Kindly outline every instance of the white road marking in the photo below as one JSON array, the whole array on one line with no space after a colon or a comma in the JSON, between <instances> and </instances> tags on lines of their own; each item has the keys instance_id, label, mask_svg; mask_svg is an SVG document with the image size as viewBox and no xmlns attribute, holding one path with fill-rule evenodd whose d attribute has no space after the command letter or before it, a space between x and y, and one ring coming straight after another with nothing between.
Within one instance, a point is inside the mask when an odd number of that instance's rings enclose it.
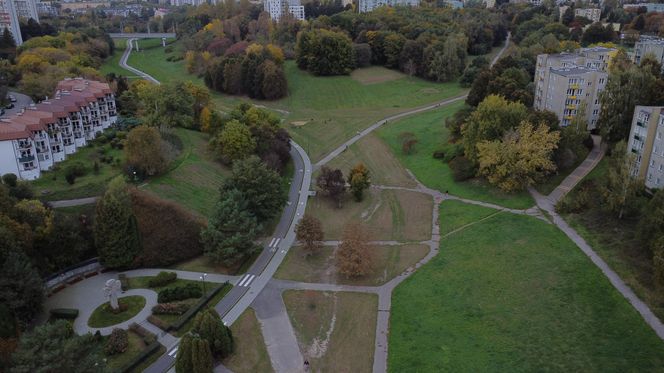
<instances>
[{"instance_id":1,"label":"white road marking","mask_svg":"<svg viewBox=\"0 0 664 373\"><path fill-rule=\"evenodd\" d=\"M250 275L249 279L248 280L243 286L249 287L250 285L250 284L256 276L254 275Z\"/></svg>"},{"instance_id":2,"label":"white road marking","mask_svg":"<svg viewBox=\"0 0 664 373\"><path fill-rule=\"evenodd\" d=\"M168 354L169 356L174 357L175 357L178 350L178 346L177 346L171 350Z\"/></svg>"},{"instance_id":3,"label":"white road marking","mask_svg":"<svg viewBox=\"0 0 664 373\"><path fill-rule=\"evenodd\" d=\"M244 284L246 281L250 276L249 274L245 274L242 278L240 282L239 282L237 286L244 286Z\"/></svg>"},{"instance_id":4,"label":"white road marking","mask_svg":"<svg viewBox=\"0 0 664 373\"><path fill-rule=\"evenodd\" d=\"M277 238L274 244L274 248L277 248L281 240L281 238Z\"/></svg>"},{"instance_id":5,"label":"white road marking","mask_svg":"<svg viewBox=\"0 0 664 373\"><path fill-rule=\"evenodd\" d=\"M274 241L275 243L276 238L273 238L270 243L268 247L273 247L274 245Z\"/></svg>"}]
</instances>

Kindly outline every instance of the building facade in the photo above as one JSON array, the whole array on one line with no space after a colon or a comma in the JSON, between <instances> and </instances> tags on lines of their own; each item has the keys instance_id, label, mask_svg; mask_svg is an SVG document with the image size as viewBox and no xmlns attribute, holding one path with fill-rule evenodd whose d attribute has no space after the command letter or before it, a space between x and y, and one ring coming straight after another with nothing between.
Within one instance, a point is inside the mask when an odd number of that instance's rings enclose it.
<instances>
[{"instance_id":1,"label":"building facade","mask_svg":"<svg viewBox=\"0 0 664 373\"><path fill-rule=\"evenodd\" d=\"M304 6L300 4L300 0L264 0L264 10L269 13L271 18L276 21L279 21L283 16L287 14L291 14L294 18L300 20L304 20L305 18Z\"/></svg>"},{"instance_id":2,"label":"building facade","mask_svg":"<svg viewBox=\"0 0 664 373\"><path fill-rule=\"evenodd\" d=\"M664 39L662 39L657 37L641 36L639 41L635 43L634 49L632 55L632 59L635 64L640 64L643 58L647 55L652 55L658 62L662 63L664 60Z\"/></svg>"},{"instance_id":3,"label":"building facade","mask_svg":"<svg viewBox=\"0 0 664 373\"><path fill-rule=\"evenodd\" d=\"M114 94L107 83L77 78L60 81L54 98L29 107L12 117L0 119L0 174L12 173L24 180L34 180L41 176L41 172L49 169L56 163L64 160L68 154L72 154L117 121L117 114Z\"/></svg>"},{"instance_id":4,"label":"building facade","mask_svg":"<svg viewBox=\"0 0 664 373\"><path fill-rule=\"evenodd\" d=\"M630 9L636 10L639 8L643 7L647 9L647 12L664 12L664 3L638 3L634 4L624 4L622 8L627 10Z\"/></svg>"},{"instance_id":5,"label":"building facade","mask_svg":"<svg viewBox=\"0 0 664 373\"><path fill-rule=\"evenodd\" d=\"M659 189L664 188L664 106L636 106L635 109L630 132L627 151L634 154L634 165L631 170L633 176L644 181L646 187L650 189Z\"/></svg>"},{"instance_id":6,"label":"building facade","mask_svg":"<svg viewBox=\"0 0 664 373\"><path fill-rule=\"evenodd\" d=\"M607 68L609 62L616 50L611 48L597 47L583 48L574 53L564 53L552 55L544 54L538 55L535 76L535 89L534 108L538 110L548 110L553 112L558 116L561 126L568 126L577 115L583 113L588 124L589 131L596 128L601 108L599 101L599 94L604 88L608 80Z\"/></svg>"},{"instance_id":7,"label":"building facade","mask_svg":"<svg viewBox=\"0 0 664 373\"><path fill-rule=\"evenodd\" d=\"M359 0L359 13L369 12L379 7L384 6L411 6L415 7L420 5L420 0Z\"/></svg>"},{"instance_id":8,"label":"building facade","mask_svg":"<svg viewBox=\"0 0 664 373\"><path fill-rule=\"evenodd\" d=\"M575 16L582 17L584 17L590 20L594 23L600 21L601 15L601 9L597 8L578 8L580 9L575 9Z\"/></svg>"}]
</instances>

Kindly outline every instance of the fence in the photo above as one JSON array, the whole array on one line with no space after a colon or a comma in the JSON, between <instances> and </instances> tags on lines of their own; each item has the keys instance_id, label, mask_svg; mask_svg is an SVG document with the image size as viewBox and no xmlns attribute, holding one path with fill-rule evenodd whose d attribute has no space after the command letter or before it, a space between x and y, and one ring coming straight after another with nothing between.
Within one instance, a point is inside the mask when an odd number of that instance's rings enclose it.
<instances>
[{"instance_id":1,"label":"fence","mask_svg":"<svg viewBox=\"0 0 664 373\"><path fill-rule=\"evenodd\" d=\"M66 283L75 278L80 278L89 273L96 273L104 269L102 265L99 262L98 258L93 258L69 267L59 272L48 277L45 281L45 286L48 291L50 291Z\"/></svg>"}]
</instances>

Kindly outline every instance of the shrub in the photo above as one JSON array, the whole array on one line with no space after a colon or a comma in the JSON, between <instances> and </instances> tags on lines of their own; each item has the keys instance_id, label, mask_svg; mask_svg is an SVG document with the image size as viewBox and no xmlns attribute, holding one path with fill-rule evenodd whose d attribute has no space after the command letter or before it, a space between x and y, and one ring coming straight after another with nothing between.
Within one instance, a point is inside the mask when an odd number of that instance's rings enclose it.
<instances>
[{"instance_id":1,"label":"shrub","mask_svg":"<svg viewBox=\"0 0 664 373\"><path fill-rule=\"evenodd\" d=\"M65 171L65 179L70 185L75 183L75 178L83 176L86 174L86 169L84 164L80 162L74 162L66 166Z\"/></svg>"},{"instance_id":2,"label":"shrub","mask_svg":"<svg viewBox=\"0 0 664 373\"><path fill-rule=\"evenodd\" d=\"M75 182L76 176L68 173L68 174L65 175L65 178L68 184L73 185Z\"/></svg>"},{"instance_id":3,"label":"shrub","mask_svg":"<svg viewBox=\"0 0 664 373\"><path fill-rule=\"evenodd\" d=\"M136 189L131 189L130 193L132 200L132 209L136 218L143 246L142 265L150 267L162 267L200 255L202 251L202 246L200 240L200 230L206 226L204 221L175 203L163 200Z\"/></svg>"},{"instance_id":4,"label":"shrub","mask_svg":"<svg viewBox=\"0 0 664 373\"><path fill-rule=\"evenodd\" d=\"M17 175L16 175L12 173L7 173L2 176L2 182L6 185L11 188L13 188L17 186L17 179L18 181Z\"/></svg>"},{"instance_id":5,"label":"shrub","mask_svg":"<svg viewBox=\"0 0 664 373\"><path fill-rule=\"evenodd\" d=\"M97 142L100 144L104 144L108 142L108 137L105 135L100 135L96 137Z\"/></svg>"},{"instance_id":6,"label":"shrub","mask_svg":"<svg viewBox=\"0 0 664 373\"><path fill-rule=\"evenodd\" d=\"M148 280L148 286L152 288L164 286L173 282L177 279L177 273L171 272L161 271L158 275Z\"/></svg>"},{"instance_id":7,"label":"shrub","mask_svg":"<svg viewBox=\"0 0 664 373\"><path fill-rule=\"evenodd\" d=\"M127 331L118 328L114 328L108 339L104 348L105 353L108 355L112 355L122 353L127 350L128 344L128 336Z\"/></svg>"},{"instance_id":8,"label":"shrub","mask_svg":"<svg viewBox=\"0 0 664 373\"><path fill-rule=\"evenodd\" d=\"M94 161L93 167L93 171L95 175L98 175L100 171L100 167L98 162L96 161Z\"/></svg>"},{"instance_id":9,"label":"shrub","mask_svg":"<svg viewBox=\"0 0 664 373\"><path fill-rule=\"evenodd\" d=\"M459 156L449 161L449 166L453 173L453 179L456 181L464 181L474 177L476 173L475 165L469 160L463 156Z\"/></svg>"},{"instance_id":10,"label":"shrub","mask_svg":"<svg viewBox=\"0 0 664 373\"><path fill-rule=\"evenodd\" d=\"M165 303L193 298L198 298L202 296L202 292L201 287L197 284L191 283L182 286L178 286L161 290L158 294L158 303Z\"/></svg>"},{"instance_id":11,"label":"shrub","mask_svg":"<svg viewBox=\"0 0 664 373\"><path fill-rule=\"evenodd\" d=\"M76 319L79 313L79 309L59 308L57 309L52 309L49 311L52 318L63 319L73 320Z\"/></svg>"},{"instance_id":12,"label":"shrub","mask_svg":"<svg viewBox=\"0 0 664 373\"><path fill-rule=\"evenodd\" d=\"M173 51L174 50L172 45L167 46L164 50L164 53L172 53Z\"/></svg>"},{"instance_id":13,"label":"shrub","mask_svg":"<svg viewBox=\"0 0 664 373\"><path fill-rule=\"evenodd\" d=\"M594 146L594 142L592 137L593 136L589 135L583 140L583 144L588 150L592 150Z\"/></svg>"},{"instance_id":14,"label":"shrub","mask_svg":"<svg viewBox=\"0 0 664 373\"><path fill-rule=\"evenodd\" d=\"M122 291L125 291L129 289L129 284L126 274L119 274L118 277L119 282L120 280Z\"/></svg>"},{"instance_id":15,"label":"shrub","mask_svg":"<svg viewBox=\"0 0 664 373\"><path fill-rule=\"evenodd\" d=\"M579 184L575 190L575 193L569 194L556 204L556 210L561 213L576 213L587 210L595 197L598 189L594 181L595 180L584 180Z\"/></svg>"},{"instance_id":16,"label":"shrub","mask_svg":"<svg viewBox=\"0 0 664 373\"><path fill-rule=\"evenodd\" d=\"M453 159L460 156L463 156L464 152L463 146L460 144L449 144L449 143L444 145L442 149L439 151L444 152L445 156L442 159L444 163L448 163Z\"/></svg>"},{"instance_id":17,"label":"shrub","mask_svg":"<svg viewBox=\"0 0 664 373\"><path fill-rule=\"evenodd\" d=\"M152 313L157 315L162 314L177 315L181 315L185 313L191 306L190 304L179 302L181 303L160 303L156 305L152 308Z\"/></svg>"},{"instance_id":18,"label":"shrub","mask_svg":"<svg viewBox=\"0 0 664 373\"><path fill-rule=\"evenodd\" d=\"M164 331L168 331L169 330L171 326L156 316L152 315L149 315L147 319L150 323L154 325Z\"/></svg>"}]
</instances>

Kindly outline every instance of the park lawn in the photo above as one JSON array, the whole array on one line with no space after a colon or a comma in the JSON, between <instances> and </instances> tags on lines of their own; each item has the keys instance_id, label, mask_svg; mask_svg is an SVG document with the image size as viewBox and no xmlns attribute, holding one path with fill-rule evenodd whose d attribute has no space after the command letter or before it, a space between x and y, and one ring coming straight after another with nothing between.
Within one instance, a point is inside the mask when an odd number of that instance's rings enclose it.
<instances>
[{"instance_id":1,"label":"park lawn","mask_svg":"<svg viewBox=\"0 0 664 373\"><path fill-rule=\"evenodd\" d=\"M305 359L310 362L310 370L316 372L371 372L373 363L376 323L378 304L378 297L374 294L339 292L335 293L327 292L288 290L283 295L285 304L292 324L295 330L299 345Z\"/></svg>"},{"instance_id":2,"label":"park lawn","mask_svg":"<svg viewBox=\"0 0 664 373\"><path fill-rule=\"evenodd\" d=\"M357 278L348 278L337 273L335 255L336 247L328 246L324 247L317 253L305 258L304 249L300 246L292 247L276 273L274 278L301 282L342 284L364 286L374 286L381 285L392 279L417 263L429 252L429 246L420 244L406 244L404 245L394 245L374 246L370 247L371 266L370 271L367 275Z\"/></svg>"},{"instance_id":3,"label":"park lawn","mask_svg":"<svg viewBox=\"0 0 664 373\"><path fill-rule=\"evenodd\" d=\"M111 312L109 303L105 303L96 308L91 315L88 321L88 326L95 328L101 328L110 326L129 320L141 311L145 307L146 301L144 297L140 296L129 296L118 298L118 303L127 306L127 309L117 314Z\"/></svg>"},{"instance_id":4,"label":"park lawn","mask_svg":"<svg viewBox=\"0 0 664 373\"><path fill-rule=\"evenodd\" d=\"M380 190L373 188L365 191L364 201L357 202L350 196L345 196L341 209L330 199L320 195L310 199L307 205L306 213L318 218L321 222L324 230L325 240L337 240L342 238L344 226L348 224L355 224L360 223L366 228L368 240L424 241L430 239L433 202L430 196L419 192L400 190Z\"/></svg>"},{"instance_id":5,"label":"park lawn","mask_svg":"<svg viewBox=\"0 0 664 373\"><path fill-rule=\"evenodd\" d=\"M660 319L664 319L664 293L653 284L654 270L651 257L645 254L641 246L641 240L638 235L639 229L637 220L627 218L620 220L598 208L594 207L580 213L562 214L564 218L577 232L607 263L636 294L641 300L645 302ZM608 161L605 157L583 180L598 179L605 175L608 170ZM566 198L574 197L578 189L574 188Z\"/></svg>"},{"instance_id":6,"label":"park lawn","mask_svg":"<svg viewBox=\"0 0 664 373\"><path fill-rule=\"evenodd\" d=\"M274 371L266 347L258 321L253 310L249 308L230 326L234 339L235 350L232 355L227 358L223 361L224 366L237 373L247 373L260 372L265 373Z\"/></svg>"},{"instance_id":7,"label":"park lawn","mask_svg":"<svg viewBox=\"0 0 664 373\"><path fill-rule=\"evenodd\" d=\"M334 169L341 169L343 173L347 176L352 168L359 163L363 163L367 167L370 172L371 183L375 185L400 186L413 188L417 186L417 184L408 173L401 163L395 156L387 145L375 134L371 133L352 145L345 151L331 161L327 166Z\"/></svg>"},{"instance_id":8,"label":"park lawn","mask_svg":"<svg viewBox=\"0 0 664 373\"><path fill-rule=\"evenodd\" d=\"M145 185L140 187L161 198L173 201L198 214L206 217L210 216L219 197L219 188L230 170L214 159L213 155L208 151L208 135L200 132L176 127L175 134L182 140L183 148L181 153L165 174L149 179Z\"/></svg>"},{"instance_id":9,"label":"park lawn","mask_svg":"<svg viewBox=\"0 0 664 373\"><path fill-rule=\"evenodd\" d=\"M57 164L53 170L42 172L42 176L38 179L30 182L37 196L41 199L48 201L82 198L102 195L109 181L122 173L122 166L125 157L122 150L112 148L109 144L103 144L92 143L85 147L78 148L77 152L66 156L65 160ZM85 176L77 177L74 184L70 185L65 178L65 170L71 163L80 162L85 166L87 172ZM99 149L103 149L106 157L113 157L111 164L100 161ZM99 172L95 175L94 168L95 161L99 166Z\"/></svg>"},{"instance_id":10,"label":"park lawn","mask_svg":"<svg viewBox=\"0 0 664 373\"><path fill-rule=\"evenodd\" d=\"M168 284L163 286L151 287L149 285L149 281L157 276L139 276L137 277L127 277L128 289L150 289L158 293L160 291L168 288L172 288L186 285L192 283L202 286L203 281L195 280L191 280L178 278L174 281ZM218 285L218 283L215 283L206 281L205 284L207 290L211 289Z\"/></svg>"},{"instance_id":11,"label":"park lawn","mask_svg":"<svg viewBox=\"0 0 664 373\"><path fill-rule=\"evenodd\" d=\"M130 71L123 68L119 65L120 60L126 48L127 43L127 39L114 39L115 49L114 54L107 58L101 66L100 66L99 70L102 75L106 75L112 73L116 74L116 76L124 76L130 78L136 77L136 74Z\"/></svg>"},{"instance_id":12,"label":"park lawn","mask_svg":"<svg viewBox=\"0 0 664 373\"><path fill-rule=\"evenodd\" d=\"M139 40L139 51L132 51L127 62L129 65L146 73L163 83L179 80L185 81L189 81L195 84L203 86L204 84L202 79L192 74L188 74L185 68L184 59L177 61L166 61L168 57L180 56L184 54L179 49L181 44L177 43L173 44L174 39L167 39L167 45L172 45L173 52L166 53L166 48L162 47L161 38L158 39L143 39Z\"/></svg>"},{"instance_id":13,"label":"park lawn","mask_svg":"<svg viewBox=\"0 0 664 373\"><path fill-rule=\"evenodd\" d=\"M531 217L503 212L443 239L439 255L407 279L393 293L389 340L390 348L388 367L390 372L423 371L660 371L664 363L664 344L622 295L616 291L597 267L555 226Z\"/></svg>"},{"instance_id":14,"label":"park lawn","mask_svg":"<svg viewBox=\"0 0 664 373\"><path fill-rule=\"evenodd\" d=\"M169 268L178 270L195 272L212 273L233 275L237 273L238 269L242 266L240 262L231 267L228 267L218 263L216 263L211 258L204 255L200 255L191 259L176 264L169 267Z\"/></svg>"},{"instance_id":15,"label":"park lawn","mask_svg":"<svg viewBox=\"0 0 664 373\"><path fill-rule=\"evenodd\" d=\"M141 354L146 347L142 337L131 330L127 331L128 337L128 348L122 353L106 356L107 366L115 371L119 371L126 366L139 355ZM104 344L108 338L109 337L104 337Z\"/></svg>"},{"instance_id":16,"label":"park lawn","mask_svg":"<svg viewBox=\"0 0 664 373\"><path fill-rule=\"evenodd\" d=\"M56 213L78 218L82 215L86 215L86 217L90 218L94 218L96 211L96 203L88 204L66 207L60 207L53 209Z\"/></svg>"},{"instance_id":17,"label":"park lawn","mask_svg":"<svg viewBox=\"0 0 664 373\"><path fill-rule=\"evenodd\" d=\"M446 143L449 134L444 122L446 118L451 116L464 105L462 101L447 106L403 119L383 126L378 133L405 167L414 173L418 180L428 187L452 194L460 197L493 203L512 208L528 208L534 206L534 199L526 192L511 194L502 192L478 178L463 182L455 182L450 168L440 160L433 158L432 154L437 150L441 150ZM412 132L418 141L412 154L407 155L402 152L399 135L404 132Z\"/></svg>"},{"instance_id":18,"label":"park lawn","mask_svg":"<svg viewBox=\"0 0 664 373\"><path fill-rule=\"evenodd\" d=\"M476 223L482 219L500 212L501 211L481 206L469 204L460 201L452 200L444 200L440 207L440 234L444 236L470 224Z\"/></svg>"}]
</instances>

